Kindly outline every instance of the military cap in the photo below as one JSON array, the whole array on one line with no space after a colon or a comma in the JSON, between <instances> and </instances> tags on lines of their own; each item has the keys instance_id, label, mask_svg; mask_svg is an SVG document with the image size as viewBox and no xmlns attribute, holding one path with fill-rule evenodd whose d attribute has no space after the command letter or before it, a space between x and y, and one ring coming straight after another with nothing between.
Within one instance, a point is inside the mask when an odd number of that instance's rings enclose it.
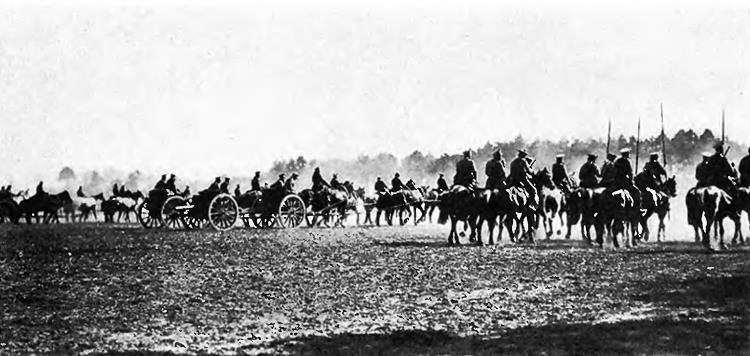
<instances>
[{"instance_id":1,"label":"military cap","mask_svg":"<svg viewBox=\"0 0 750 356\"><path fill-rule=\"evenodd\" d=\"M499 150L497 150L493 152L493 156L496 157L502 157L502 152Z\"/></svg>"},{"instance_id":2,"label":"military cap","mask_svg":"<svg viewBox=\"0 0 750 356\"><path fill-rule=\"evenodd\" d=\"M713 154L713 153L707 151L702 153L702 157L706 158L710 158Z\"/></svg>"},{"instance_id":3,"label":"military cap","mask_svg":"<svg viewBox=\"0 0 750 356\"><path fill-rule=\"evenodd\" d=\"M596 159L598 156L595 154L590 153L588 154L587 155L588 159Z\"/></svg>"},{"instance_id":4,"label":"military cap","mask_svg":"<svg viewBox=\"0 0 750 356\"><path fill-rule=\"evenodd\" d=\"M463 156L465 157L469 156L471 152L470 150L467 150L463 152Z\"/></svg>"},{"instance_id":5,"label":"military cap","mask_svg":"<svg viewBox=\"0 0 750 356\"><path fill-rule=\"evenodd\" d=\"M606 157L607 157L608 160L612 160L616 158L616 155L612 153L607 153Z\"/></svg>"},{"instance_id":6,"label":"military cap","mask_svg":"<svg viewBox=\"0 0 750 356\"><path fill-rule=\"evenodd\" d=\"M395 177L400 177L400 175L397 171L395 174Z\"/></svg>"},{"instance_id":7,"label":"military cap","mask_svg":"<svg viewBox=\"0 0 750 356\"><path fill-rule=\"evenodd\" d=\"M519 154L528 155L528 153L524 150L526 149L517 149L517 150Z\"/></svg>"},{"instance_id":8,"label":"military cap","mask_svg":"<svg viewBox=\"0 0 750 356\"><path fill-rule=\"evenodd\" d=\"M631 152L631 149L626 147L627 148L623 148L618 151L622 154L629 153Z\"/></svg>"},{"instance_id":9,"label":"military cap","mask_svg":"<svg viewBox=\"0 0 750 356\"><path fill-rule=\"evenodd\" d=\"M650 157L658 157L659 155L659 153L657 152L651 152L650 155Z\"/></svg>"},{"instance_id":10,"label":"military cap","mask_svg":"<svg viewBox=\"0 0 750 356\"><path fill-rule=\"evenodd\" d=\"M713 148L717 150L722 150L723 152L723 142L719 141L714 144Z\"/></svg>"}]
</instances>

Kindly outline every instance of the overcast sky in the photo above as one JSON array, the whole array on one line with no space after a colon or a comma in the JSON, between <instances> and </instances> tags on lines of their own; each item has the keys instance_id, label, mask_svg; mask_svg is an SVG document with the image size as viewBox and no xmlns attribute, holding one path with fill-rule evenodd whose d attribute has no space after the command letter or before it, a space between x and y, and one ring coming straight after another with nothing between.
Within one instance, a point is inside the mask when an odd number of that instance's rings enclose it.
<instances>
[{"instance_id":1,"label":"overcast sky","mask_svg":"<svg viewBox=\"0 0 750 356\"><path fill-rule=\"evenodd\" d=\"M567 8L550 2L421 1L403 5L401 1L291 2L216 2L162 3L158 6L115 1L34 3L5 1L0 6L0 179L56 174L64 164L79 169L114 167L125 170L174 171L183 175L248 174L276 160L302 154L311 158L348 157L385 151L403 155L417 149L433 153L452 152L519 135L547 138L605 136L607 118L613 119L613 132L635 135L635 118L642 116L644 134L658 134L658 104L663 101L668 133L683 128L718 128L722 106L727 110L729 134L743 142L750 131L750 2L586 2L567 2Z\"/></svg>"}]
</instances>

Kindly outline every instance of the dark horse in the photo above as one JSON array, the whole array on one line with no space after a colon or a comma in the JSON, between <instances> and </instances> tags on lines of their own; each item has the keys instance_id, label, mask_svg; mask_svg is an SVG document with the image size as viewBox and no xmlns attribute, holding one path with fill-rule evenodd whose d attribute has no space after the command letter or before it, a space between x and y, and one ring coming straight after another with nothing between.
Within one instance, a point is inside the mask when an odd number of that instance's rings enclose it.
<instances>
[{"instance_id":1,"label":"dark horse","mask_svg":"<svg viewBox=\"0 0 750 356\"><path fill-rule=\"evenodd\" d=\"M440 211L438 222L440 224L445 224L450 218L451 227L448 238L448 245L460 244L459 236L456 230L457 223L461 221L468 223L471 229L470 241L475 241L476 237L476 226L477 216L479 212L478 205L478 200L475 193L463 186L455 185L447 192L441 196L439 205Z\"/></svg>"},{"instance_id":2,"label":"dark horse","mask_svg":"<svg viewBox=\"0 0 750 356\"><path fill-rule=\"evenodd\" d=\"M640 196L635 197L626 189L606 189L601 194L595 207L596 214L595 221L595 225L597 236L596 242L603 247L605 233L611 236L615 249L620 247L618 236L623 236L626 247L634 246L637 235L636 229L640 219L639 201Z\"/></svg>"},{"instance_id":3,"label":"dark horse","mask_svg":"<svg viewBox=\"0 0 750 356\"><path fill-rule=\"evenodd\" d=\"M66 204L72 203L72 199L67 191L56 194L37 194L19 203L19 210L25 217L27 223L31 225L31 218L34 214L37 218L37 222L39 222L39 212L43 212L43 217L42 221L45 223L53 222L59 222L58 210Z\"/></svg>"},{"instance_id":4,"label":"dark horse","mask_svg":"<svg viewBox=\"0 0 750 356\"><path fill-rule=\"evenodd\" d=\"M635 184L641 191L641 208L645 211L642 215L640 222L643 231L642 235L644 241L648 241L650 233L648 225L648 220L655 212L659 220L657 232L657 241L660 242L665 233L665 228L664 219L670 211L670 198L676 197L677 193L676 181L674 176L670 177L664 182L658 185L656 190L647 187L648 180L652 179L648 172L643 171L634 178Z\"/></svg>"},{"instance_id":5,"label":"dark horse","mask_svg":"<svg viewBox=\"0 0 750 356\"><path fill-rule=\"evenodd\" d=\"M349 195L348 191L335 189L325 187L317 192L310 189L304 189L298 194L305 203L308 208L312 213L306 216L308 226L315 226L323 223L326 227L330 227L329 222L333 219L333 226L339 226L343 227L343 222L345 217ZM310 215L312 215L312 220L308 220ZM322 217L319 222L318 217Z\"/></svg>"}]
</instances>

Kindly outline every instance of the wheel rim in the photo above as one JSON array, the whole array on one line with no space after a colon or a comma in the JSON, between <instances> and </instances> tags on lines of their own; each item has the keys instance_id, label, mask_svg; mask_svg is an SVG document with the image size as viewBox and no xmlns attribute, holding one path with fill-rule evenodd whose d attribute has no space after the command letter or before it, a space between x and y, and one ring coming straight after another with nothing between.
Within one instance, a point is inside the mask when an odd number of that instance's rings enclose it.
<instances>
[{"instance_id":1,"label":"wheel rim","mask_svg":"<svg viewBox=\"0 0 750 356\"><path fill-rule=\"evenodd\" d=\"M146 202L143 202L138 206L137 211L137 216L138 220L144 228L149 229L157 227L161 227L161 223L156 219L155 219L151 213L146 207Z\"/></svg>"},{"instance_id":2,"label":"wheel rim","mask_svg":"<svg viewBox=\"0 0 750 356\"><path fill-rule=\"evenodd\" d=\"M234 198L227 194L220 194L214 197L209 205L208 214L208 219L211 225L216 229L220 231L226 231L232 228L238 219L238 206Z\"/></svg>"},{"instance_id":3,"label":"wheel rim","mask_svg":"<svg viewBox=\"0 0 750 356\"><path fill-rule=\"evenodd\" d=\"M164 225L171 229L181 229L187 226L182 216L183 214L176 208L185 205L185 201L182 197L174 196L167 199L164 203L161 209L161 219Z\"/></svg>"},{"instance_id":4,"label":"wheel rim","mask_svg":"<svg viewBox=\"0 0 750 356\"><path fill-rule=\"evenodd\" d=\"M279 207L278 220L281 226L285 228L294 228L300 225L305 219L305 205L301 198L295 195L289 195L283 199Z\"/></svg>"}]
</instances>

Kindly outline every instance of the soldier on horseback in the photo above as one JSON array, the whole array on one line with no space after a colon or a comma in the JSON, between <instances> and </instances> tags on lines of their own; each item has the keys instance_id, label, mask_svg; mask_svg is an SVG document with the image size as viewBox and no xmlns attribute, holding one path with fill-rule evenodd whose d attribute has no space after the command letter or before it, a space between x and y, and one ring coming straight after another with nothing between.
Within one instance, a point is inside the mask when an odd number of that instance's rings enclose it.
<instances>
[{"instance_id":1,"label":"soldier on horseback","mask_svg":"<svg viewBox=\"0 0 750 356\"><path fill-rule=\"evenodd\" d=\"M40 197L48 195L44 190L42 181L40 181L36 187L36 195Z\"/></svg>"},{"instance_id":2,"label":"soldier on horseback","mask_svg":"<svg viewBox=\"0 0 750 356\"><path fill-rule=\"evenodd\" d=\"M239 197L241 194L240 184L237 184L234 190L234 193L235 197Z\"/></svg>"},{"instance_id":3,"label":"soldier on horseback","mask_svg":"<svg viewBox=\"0 0 750 356\"><path fill-rule=\"evenodd\" d=\"M391 182L391 192L396 192L405 189L405 185L403 183L400 178L400 173L396 172Z\"/></svg>"},{"instance_id":4,"label":"soldier on horseback","mask_svg":"<svg viewBox=\"0 0 750 356\"><path fill-rule=\"evenodd\" d=\"M259 191L261 190L260 181L259 183L260 175L260 171L256 171L254 177L252 178L251 185L251 191Z\"/></svg>"},{"instance_id":5,"label":"soldier on horseback","mask_svg":"<svg viewBox=\"0 0 750 356\"><path fill-rule=\"evenodd\" d=\"M487 176L486 187L488 189L502 189L506 178L505 166L505 162L502 158L502 153L498 150L493 153L493 158L486 163L485 172Z\"/></svg>"},{"instance_id":6,"label":"soldier on horseback","mask_svg":"<svg viewBox=\"0 0 750 356\"><path fill-rule=\"evenodd\" d=\"M119 195L119 191L117 183L115 182L113 185L112 191L113 197L118 197Z\"/></svg>"},{"instance_id":7,"label":"soldier on horseback","mask_svg":"<svg viewBox=\"0 0 750 356\"><path fill-rule=\"evenodd\" d=\"M166 182L166 174L163 174L160 179L155 185L153 189L158 190L166 190L167 185ZM122 191L121 191L117 193L119 194L117 195L122 195ZM113 192L115 189L117 188L113 188Z\"/></svg>"},{"instance_id":8,"label":"soldier on horseback","mask_svg":"<svg viewBox=\"0 0 750 356\"><path fill-rule=\"evenodd\" d=\"M295 171L290 177L284 184L284 186L283 186L285 194L290 194L294 193L294 183L298 177L298 175ZM334 173L334 177L335 179L335 175Z\"/></svg>"},{"instance_id":9,"label":"soldier on horseback","mask_svg":"<svg viewBox=\"0 0 750 356\"><path fill-rule=\"evenodd\" d=\"M375 192L379 194L387 194L388 190L389 190L388 187L384 181L382 181L381 177L377 177L374 187Z\"/></svg>"},{"instance_id":10,"label":"soldier on horseback","mask_svg":"<svg viewBox=\"0 0 750 356\"><path fill-rule=\"evenodd\" d=\"M170 174L170 178L166 181L165 185L165 189L171 194L175 195L179 194L179 191L176 187L175 182L176 182L176 178L175 174Z\"/></svg>"},{"instance_id":11,"label":"soldier on horseback","mask_svg":"<svg viewBox=\"0 0 750 356\"><path fill-rule=\"evenodd\" d=\"M695 177L697 181L696 187L705 187L709 185L710 172L708 163L711 156L711 152L704 152L702 155L702 161L696 166L695 173Z\"/></svg>"},{"instance_id":12,"label":"soldier on horseback","mask_svg":"<svg viewBox=\"0 0 750 356\"><path fill-rule=\"evenodd\" d=\"M229 177L225 177L224 181L221 183L219 188L220 192L225 194L229 194L229 192L228 188L230 179Z\"/></svg>"},{"instance_id":13,"label":"soldier on horseback","mask_svg":"<svg viewBox=\"0 0 750 356\"><path fill-rule=\"evenodd\" d=\"M86 196L82 189L82 186L79 186L77 191L76 193L77 197L86 197Z\"/></svg>"},{"instance_id":14,"label":"soldier on horseback","mask_svg":"<svg viewBox=\"0 0 750 356\"><path fill-rule=\"evenodd\" d=\"M650 153L650 161L644 165L644 172L648 173L647 176L646 187L657 190L660 185L662 185L666 176L666 171L662 165L658 162L659 154L657 153Z\"/></svg>"},{"instance_id":15,"label":"soldier on horseback","mask_svg":"<svg viewBox=\"0 0 750 356\"><path fill-rule=\"evenodd\" d=\"M278 175L278 180L272 184L269 188L269 190L274 191L282 191L286 183L285 173L284 175L283 173Z\"/></svg>"},{"instance_id":16,"label":"soldier on horseback","mask_svg":"<svg viewBox=\"0 0 750 356\"><path fill-rule=\"evenodd\" d=\"M527 159L528 153L524 150L519 148L517 157L510 163L510 173L508 179L510 186L519 186L526 190L529 194L530 201L536 202L537 190L531 182L530 177L532 173L530 164Z\"/></svg>"},{"instance_id":17,"label":"soldier on horseback","mask_svg":"<svg viewBox=\"0 0 750 356\"><path fill-rule=\"evenodd\" d=\"M436 189L438 193L441 193L449 190L449 188L445 179L443 173L440 173L437 182L437 187Z\"/></svg>"},{"instance_id":18,"label":"soldier on horseback","mask_svg":"<svg viewBox=\"0 0 750 356\"><path fill-rule=\"evenodd\" d=\"M454 178L454 185L461 185L469 189L469 190L473 190L476 185L476 180L477 174L475 166L473 161L471 158L471 150L463 151L463 159L462 159L456 163L456 172Z\"/></svg>"},{"instance_id":19,"label":"soldier on horseback","mask_svg":"<svg viewBox=\"0 0 750 356\"><path fill-rule=\"evenodd\" d=\"M613 185L615 180L616 170L614 166L614 162L616 155L612 153L606 153L606 159L602 166L601 171L601 176L602 178L599 184L601 186L607 188Z\"/></svg>"},{"instance_id":20,"label":"soldier on horseback","mask_svg":"<svg viewBox=\"0 0 750 356\"><path fill-rule=\"evenodd\" d=\"M321 190L325 187L331 188L329 187L331 187L329 183L322 177L319 167L316 167L312 176L312 184L313 182L312 189L313 191L317 192Z\"/></svg>"},{"instance_id":21,"label":"soldier on horseback","mask_svg":"<svg viewBox=\"0 0 750 356\"><path fill-rule=\"evenodd\" d=\"M339 181L336 173L334 173L330 182L330 184L331 188L339 190L345 190L345 189Z\"/></svg>"},{"instance_id":22,"label":"soldier on horseback","mask_svg":"<svg viewBox=\"0 0 750 356\"><path fill-rule=\"evenodd\" d=\"M724 154L723 142L719 142L714 145L715 152L709 159L708 163L709 179L709 184L714 185L728 192L734 188L735 184L730 178L733 174L733 169Z\"/></svg>"},{"instance_id":23,"label":"soldier on horseback","mask_svg":"<svg viewBox=\"0 0 750 356\"><path fill-rule=\"evenodd\" d=\"M219 177L215 177L215 179L211 185L205 190L215 192L221 191L219 187L221 182L221 178Z\"/></svg>"},{"instance_id":24,"label":"soldier on horseback","mask_svg":"<svg viewBox=\"0 0 750 356\"><path fill-rule=\"evenodd\" d=\"M579 171L579 179L581 188L596 188L598 184L598 177L601 176L598 168L595 163L597 156L594 154L588 154L587 160L581 167Z\"/></svg>"},{"instance_id":25,"label":"soldier on horseback","mask_svg":"<svg viewBox=\"0 0 750 356\"><path fill-rule=\"evenodd\" d=\"M615 172L614 186L607 189L623 189L628 191L634 200L634 206L640 206L640 190L633 184L633 169L629 159L630 149L628 148L620 149L621 156L615 160L614 164Z\"/></svg>"},{"instance_id":26,"label":"soldier on horseback","mask_svg":"<svg viewBox=\"0 0 750 356\"><path fill-rule=\"evenodd\" d=\"M743 187L750 187L750 148L748 148L748 155L744 157L740 160L739 166L740 186Z\"/></svg>"},{"instance_id":27,"label":"soldier on horseback","mask_svg":"<svg viewBox=\"0 0 750 356\"><path fill-rule=\"evenodd\" d=\"M568 175L567 170L564 163L564 155L559 153L556 157L556 161L552 167L552 181L563 193L568 194L570 191L570 179Z\"/></svg>"}]
</instances>

